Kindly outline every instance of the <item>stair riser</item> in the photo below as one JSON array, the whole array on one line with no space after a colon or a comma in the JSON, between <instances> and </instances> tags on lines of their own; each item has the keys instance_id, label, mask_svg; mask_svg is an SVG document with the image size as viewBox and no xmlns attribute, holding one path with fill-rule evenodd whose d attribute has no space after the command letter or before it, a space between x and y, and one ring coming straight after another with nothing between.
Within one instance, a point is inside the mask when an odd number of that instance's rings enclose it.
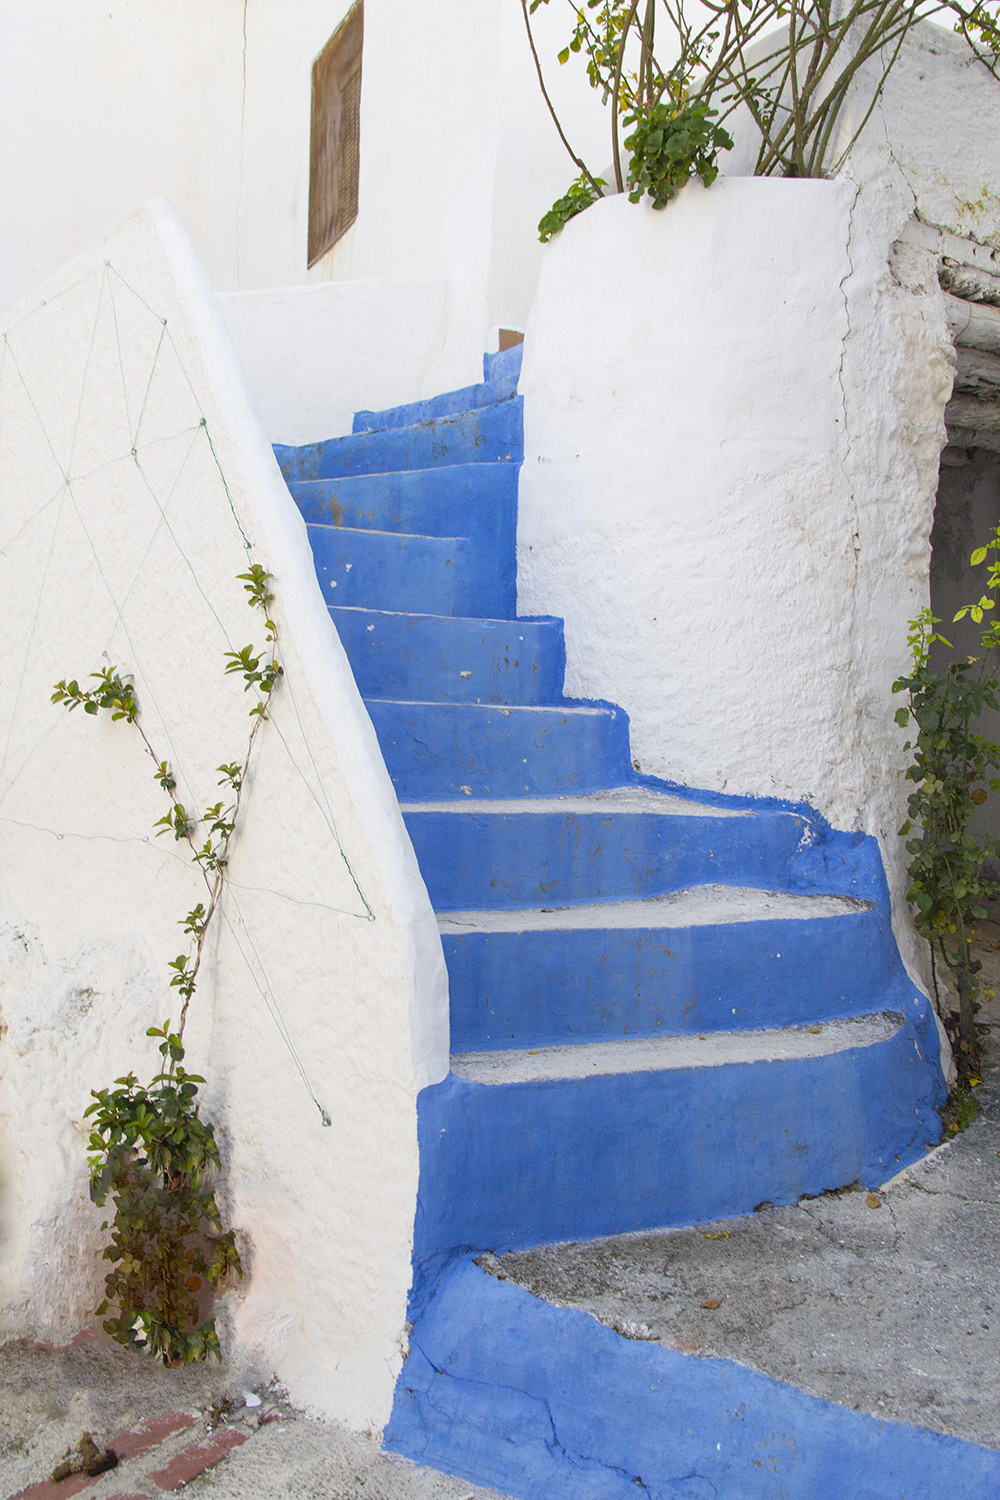
<instances>
[{"instance_id":1,"label":"stair riser","mask_svg":"<svg viewBox=\"0 0 1000 1500\"><path fill-rule=\"evenodd\" d=\"M792 814L763 814L750 819L641 813L583 814L547 813L464 814L456 812L409 812L404 815L433 906L439 910L480 908L510 910L534 906L560 906L597 900L624 900L669 893L690 885L720 883L786 890L795 881L794 858L801 839L803 821Z\"/></svg>"},{"instance_id":2,"label":"stair riser","mask_svg":"<svg viewBox=\"0 0 1000 1500\"><path fill-rule=\"evenodd\" d=\"M816 1022L879 1010L894 980L895 946L883 918L876 911L829 918L765 921L673 929L444 934L442 939L450 980L452 1053L679 1034L706 1034L715 1030L752 1030Z\"/></svg>"},{"instance_id":3,"label":"stair riser","mask_svg":"<svg viewBox=\"0 0 1000 1500\"><path fill-rule=\"evenodd\" d=\"M703 1222L751 1212L762 1200L784 1205L854 1180L875 1184L916 1158L940 1133L934 1098L937 1037L927 1006L908 1004L910 1020L886 1041L821 1057L524 1084L486 1085L450 1078L419 1095L420 1182L414 1257L425 1261L459 1247L500 1250L655 1227Z\"/></svg>"},{"instance_id":4,"label":"stair riser","mask_svg":"<svg viewBox=\"0 0 1000 1500\"><path fill-rule=\"evenodd\" d=\"M369 699L367 706L400 801L456 799L465 795L506 797L557 795L600 790L627 775L628 736L627 717L621 710L568 714L557 709L473 708L458 704L399 704Z\"/></svg>"},{"instance_id":5,"label":"stair riser","mask_svg":"<svg viewBox=\"0 0 1000 1500\"><path fill-rule=\"evenodd\" d=\"M287 481L312 480L350 475L383 473L475 462L520 462L523 456L521 397L479 410L433 419L414 426L348 436L300 446L275 445L275 455Z\"/></svg>"},{"instance_id":6,"label":"stair riser","mask_svg":"<svg viewBox=\"0 0 1000 1500\"><path fill-rule=\"evenodd\" d=\"M332 527L309 526L309 535L321 587L328 605L466 616L500 616L513 612L514 600L512 585L482 553L472 549L467 538L420 537L371 532L351 532Z\"/></svg>"},{"instance_id":7,"label":"stair riser","mask_svg":"<svg viewBox=\"0 0 1000 1500\"><path fill-rule=\"evenodd\" d=\"M490 384L480 383L419 402L379 411L361 410L354 415L353 430L354 434L382 431L418 424L436 418L455 415L482 408L513 398L516 394L516 379Z\"/></svg>"},{"instance_id":8,"label":"stair riser","mask_svg":"<svg viewBox=\"0 0 1000 1500\"><path fill-rule=\"evenodd\" d=\"M517 465L480 463L392 474L371 474L328 480L292 482L289 487L306 522L435 536L469 536L473 543L503 557L513 569L516 535Z\"/></svg>"},{"instance_id":9,"label":"stair riser","mask_svg":"<svg viewBox=\"0 0 1000 1500\"><path fill-rule=\"evenodd\" d=\"M561 698L565 658L561 621L500 621L418 615L387 614L331 608L331 613L363 696L451 702L515 704L551 703Z\"/></svg>"}]
</instances>

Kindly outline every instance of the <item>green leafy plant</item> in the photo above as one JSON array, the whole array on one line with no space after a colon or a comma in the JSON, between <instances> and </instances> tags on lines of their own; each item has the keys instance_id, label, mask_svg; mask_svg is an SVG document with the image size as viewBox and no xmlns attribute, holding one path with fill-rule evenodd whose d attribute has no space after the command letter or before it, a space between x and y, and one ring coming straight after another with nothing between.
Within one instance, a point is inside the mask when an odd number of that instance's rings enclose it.
<instances>
[{"instance_id":1,"label":"green leafy plant","mask_svg":"<svg viewBox=\"0 0 1000 1500\"><path fill-rule=\"evenodd\" d=\"M895 722L914 731L904 748L913 755L905 774L914 787L908 798L908 817L900 829L910 858L908 899L914 910L916 928L931 945L936 1000L941 1010L937 963L941 961L954 978L959 1004L956 1037L959 1064L967 1071L977 1066L978 1042L975 1018L978 1009L980 964L971 951L976 922L986 919L985 902L999 890L987 867L1000 851L995 840L973 835L968 828L974 813L1000 785L1000 747L973 728L985 708L1000 710L1000 627L992 616L981 633L982 655L948 661L942 672L931 668L931 647L937 644L951 651L951 644L935 630L940 621L926 609L910 625L911 671L893 684L893 691L907 694L907 705L896 711ZM987 590L977 603L959 610L956 620L968 615L982 625L1000 587L1000 531L989 544L971 555L976 566L992 555Z\"/></svg>"},{"instance_id":2,"label":"green leafy plant","mask_svg":"<svg viewBox=\"0 0 1000 1500\"><path fill-rule=\"evenodd\" d=\"M113 1199L115 1210L104 1254L113 1265L105 1280L106 1296L96 1310L103 1317L113 1304L117 1310L104 1323L105 1331L123 1345L149 1350L171 1366L214 1356L221 1357L214 1317L201 1315L208 1295L218 1291L229 1274L242 1271L233 1231L224 1229L211 1180L219 1166L219 1151L212 1126L201 1120L197 1095L204 1078L184 1070L181 1038L167 1023L146 1033L159 1039L164 1068L144 1087L132 1073L115 1081L116 1088L94 1091L95 1102L85 1113L93 1119L90 1140L91 1196L98 1207Z\"/></svg>"},{"instance_id":3,"label":"green leafy plant","mask_svg":"<svg viewBox=\"0 0 1000 1500\"><path fill-rule=\"evenodd\" d=\"M707 187L718 175L717 158L720 150L732 148L732 139L724 129L713 122L714 111L704 104L687 106L677 111L662 101L647 111L635 107L624 119L635 128L624 144L630 153L628 180L630 202L637 202L648 193L654 209L662 209L690 179L697 175Z\"/></svg>"},{"instance_id":4,"label":"green leafy plant","mask_svg":"<svg viewBox=\"0 0 1000 1500\"><path fill-rule=\"evenodd\" d=\"M213 1127L201 1119L198 1089L206 1080L184 1070L184 1032L190 1005L196 991L205 945L224 892L230 855L255 744L282 672L277 653L277 628L270 614L270 575L257 563L240 576L252 607L265 614L265 645L226 653L225 675L241 674L245 691L252 691L251 726L243 759L218 766L226 797L195 814L177 799L177 780L168 762L159 757L144 728L131 677L110 666L92 674L95 686L83 689L76 679L56 683L51 701L133 725L155 767L154 778L170 800L169 810L154 824L158 835L172 832L175 842L188 844L192 861L205 882L206 896L179 920L190 946L169 962L170 984L181 1002L177 1024L151 1028L146 1035L160 1039L161 1069L146 1086L131 1073L115 1081L115 1088L92 1090L90 1150L91 1196L100 1207L113 1200L115 1216L101 1226L111 1234L103 1255L114 1265L105 1280L105 1298L97 1310L106 1332L123 1345L148 1349L170 1366L220 1354L210 1303L228 1276L243 1274L233 1232L224 1229L213 1183L221 1162Z\"/></svg>"},{"instance_id":5,"label":"green leafy plant","mask_svg":"<svg viewBox=\"0 0 1000 1500\"><path fill-rule=\"evenodd\" d=\"M590 180L581 176L572 183L565 196L557 200L551 209L538 221L539 241L546 242L562 228L564 224L590 206L600 195L600 190L606 185L603 179L598 178Z\"/></svg>"}]
</instances>

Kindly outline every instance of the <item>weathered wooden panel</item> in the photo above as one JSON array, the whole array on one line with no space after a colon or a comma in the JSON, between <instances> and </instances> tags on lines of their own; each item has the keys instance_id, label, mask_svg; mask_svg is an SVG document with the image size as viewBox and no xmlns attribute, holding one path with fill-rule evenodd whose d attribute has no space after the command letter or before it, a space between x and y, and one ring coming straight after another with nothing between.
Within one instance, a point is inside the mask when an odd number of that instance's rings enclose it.
<instances>
[{"instance_id":1,"label":"weathered wooden panel","mask_svg":"<svg viewBox=\"0 0 1000 1500\"><path fill-rule=\"evenodd\" d=\"M360 152L360 108L363 29L363 3L355 5L313 63L312 75L312 121L311 128L308 263L311 267L343 235L357 217Z\"/></svg>"}]
</instances>

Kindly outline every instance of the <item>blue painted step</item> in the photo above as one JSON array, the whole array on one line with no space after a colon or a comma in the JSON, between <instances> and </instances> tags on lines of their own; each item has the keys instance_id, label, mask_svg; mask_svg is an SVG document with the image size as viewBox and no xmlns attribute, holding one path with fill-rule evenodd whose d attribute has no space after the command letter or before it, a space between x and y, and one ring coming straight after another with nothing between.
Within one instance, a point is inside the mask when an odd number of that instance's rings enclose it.
<instances>
[{"instance_id":1,"label":"blue painted step","mask_svg":"<svg viewBox=\"0 0 1000 1500\"><path fill-rule=\"evenodd\" d=\"M933 1077L926 1060L937 1056L937 1038L927 1004L901 976L885 1000L892 1007L872 1016L828 1023L816 1034L805 1028L578 1044L560 1048L455 1054L448 1079L422 1092L418 1119L420 1168L415 1257L426 1265L460 1245L497 1251L660 1226L697 1223L748 1213L762 1200L784 1205L855 1180L876 1185L920 1155L940 1134Z\"/></svg>"},{"instance_id":2,"label":"blue painted step","mask_svg":"<svg viewBox=\"0 0 1000 1500\"><path fill-rule=\"evenodd\" d=\"M292 481L289 487L306 522L428 535L466 535L488 550L509 551L512 565L516 528L517 467L510 464L462 463L438 468L383 474L376 473L309 481Z\"/></svg>"},{"instance_id":3,"label":"blue painted step","mask_svg":"<svg viewBox=\"0 0 1000 1500\"><path fill-rule=\"evenodd\" d=\"M448 614L463 613L471 568L468 539L459 537L439 538L311 525L308 529L320 584L328 604L360 605L407 610L425 611L433 604Z\"/></svg>"},{"instance_id":4,"label":"blue painted step","mask_svg":"<svg viewBox=\"0 0 1000 1500\"><path fill-rule=\"evenodd\" d=\"M622 710L603 706L560 705L552 707L479 705L368 699L367 706L400 801L481 796L507 797L553 795L604 788L628 775L628 720Z\"/></svg>"},{"instance_id":5,"label":"blue painted step","mask_svg":"<svg viewBox=\"0 0 1000 1500\"><path fill-rule=\"evenodd\" d=\"M468 537L437 537L310 524L308 530L319 579L328 605L466 616L497 617L514 608L513 579L488 556L472 548Z\"/></svg>"},{"instance_id":6,"label":"blue painted step","mask_svg":"<svg viewBox=\"0 0 1000 1500\"><path fill-rule=\"evenodd\" d=\"M395 613L357 608L330 608L362 696L477 703L526 704L551 703L561 697L565 656L562 621L553 618L512 620L498 619L446 618L436 614Z\"/></svg>"},{"instance_id":7,"label":"blue painted step","mask_svg":"<svg viewBox=\"0 0 1000 1500\"><path fill-rule=\"evenodd\" d=\"M442 416L455 414L494 404L515 397L520 370L523 345L519 343L496 354L484 356L484 379L482 383L438 395L428 399L378 411L362 410L354 414L353 433L377 431L409 425Z\"/></svg>"},{"instance_id":8,"label":"blue painted step","mask_svg":"<svg viewBox=\"0 0 1000 1500\"><path fill-rule=\"evenodd\" d=\"M627 716L614 705L561 700L564 648L559 622L503 619L514 614L515 484L521 450L519 397L448 415L430 406L366 416L379 429L281 454L303 513L335 523L310 526L322 576L339 584L336 605L325 590L358 677L442 925L452 987L453 1077L421 1094L418 1111L422 1166L415 1253L423 1264L465 1245L498 1248L715 1217L882 1173L936 1137L937 1033L897 960L875 841L829 831L809 810L739 806L715 796L706 807L639 782L630 765ZM704 885L721 886L722 911L700 922L683 913ZM510 590L501 610L481 603L492 579ZM817 891L865 898L871 905L832 902ZM751 904L741 919L730 909L733 901Z\"/></svg>"},{"instance_id":9,"label":"blue painted step","mask_svg":"<svg viewBox=\"0 0 1000 1500\"><path fill-rule=\"evenodd\" d=\"M522 398L517 397L500 404L395 429L353 435L300 446L275 445L275 454L287 481L313 480L360 474L432 468L470 462L499 462L520 463L523 457Z\"/></svg>"},{"instance_id":10,"label":"blue painted step","mask_svg":"<svg viewBox=\"0 0 1000 1500\"><path fill-rule=\"evenodd\" d=\"M441 911L461 906L503 909L656 896L692 885L720 882L776 889L796 888L799 850L809 825L799 814L768 809L756 813L699 805L637 786L582 797L515 803L404 805L404 816L433 905ZM824 889L814 881L808 889ZM827 889L844 889L836 882Z\"/></svg>"},{"instance_id":11,"label":"blue painted step","mask_svg":"<svg viewBox=\"0 0 1000 1500\"><path fill-rule=\"evenodd\" d=\"M440 927L450 981L452 1051L542 1047L620 1038L809 1025L879 1009L896 978L896 951L889 925L876 908L841 897L790 895L711 885L659 899L519 912L457 910L440 914Z\"/></svg>"}]
</instances>

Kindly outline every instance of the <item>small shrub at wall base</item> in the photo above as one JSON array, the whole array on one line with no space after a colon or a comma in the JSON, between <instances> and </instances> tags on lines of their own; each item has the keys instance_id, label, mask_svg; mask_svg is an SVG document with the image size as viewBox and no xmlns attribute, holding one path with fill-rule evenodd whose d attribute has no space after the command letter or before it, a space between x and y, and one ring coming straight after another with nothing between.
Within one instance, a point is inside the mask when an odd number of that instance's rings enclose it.
<instances>
[{"instance_id":1,"label":"small shrub at wall base","mask_svg":"<svg viewBox=\"0 0 1000 1500\"><path fill-rule=\"evenodd\" d=\"M184 1052L179 1036L165 1024L146 1033L159 1039L165 1068L145 1087L131 1074L116 1080L116 1088L94 1091L95 1102L85 1113L93 1119L90 1140L91 1198L100 1207L112 1197L116 1213L101 1228L110 1231L110 1242L102 1253L113 1265L105 1280L106 1298L97 1309L98 1316L113 1313L103 1324L105 1331L122 1344L153 1353L171 1366L221 1355L213 1317L202 1318L202 1307L230 1276L243 1274L233 1232L223 1229L220 1212L210 1180L220 1163L213 1127L200 1119L197 1086L205 1081L182 1068Z\"/></svg>"}]
</instances>

